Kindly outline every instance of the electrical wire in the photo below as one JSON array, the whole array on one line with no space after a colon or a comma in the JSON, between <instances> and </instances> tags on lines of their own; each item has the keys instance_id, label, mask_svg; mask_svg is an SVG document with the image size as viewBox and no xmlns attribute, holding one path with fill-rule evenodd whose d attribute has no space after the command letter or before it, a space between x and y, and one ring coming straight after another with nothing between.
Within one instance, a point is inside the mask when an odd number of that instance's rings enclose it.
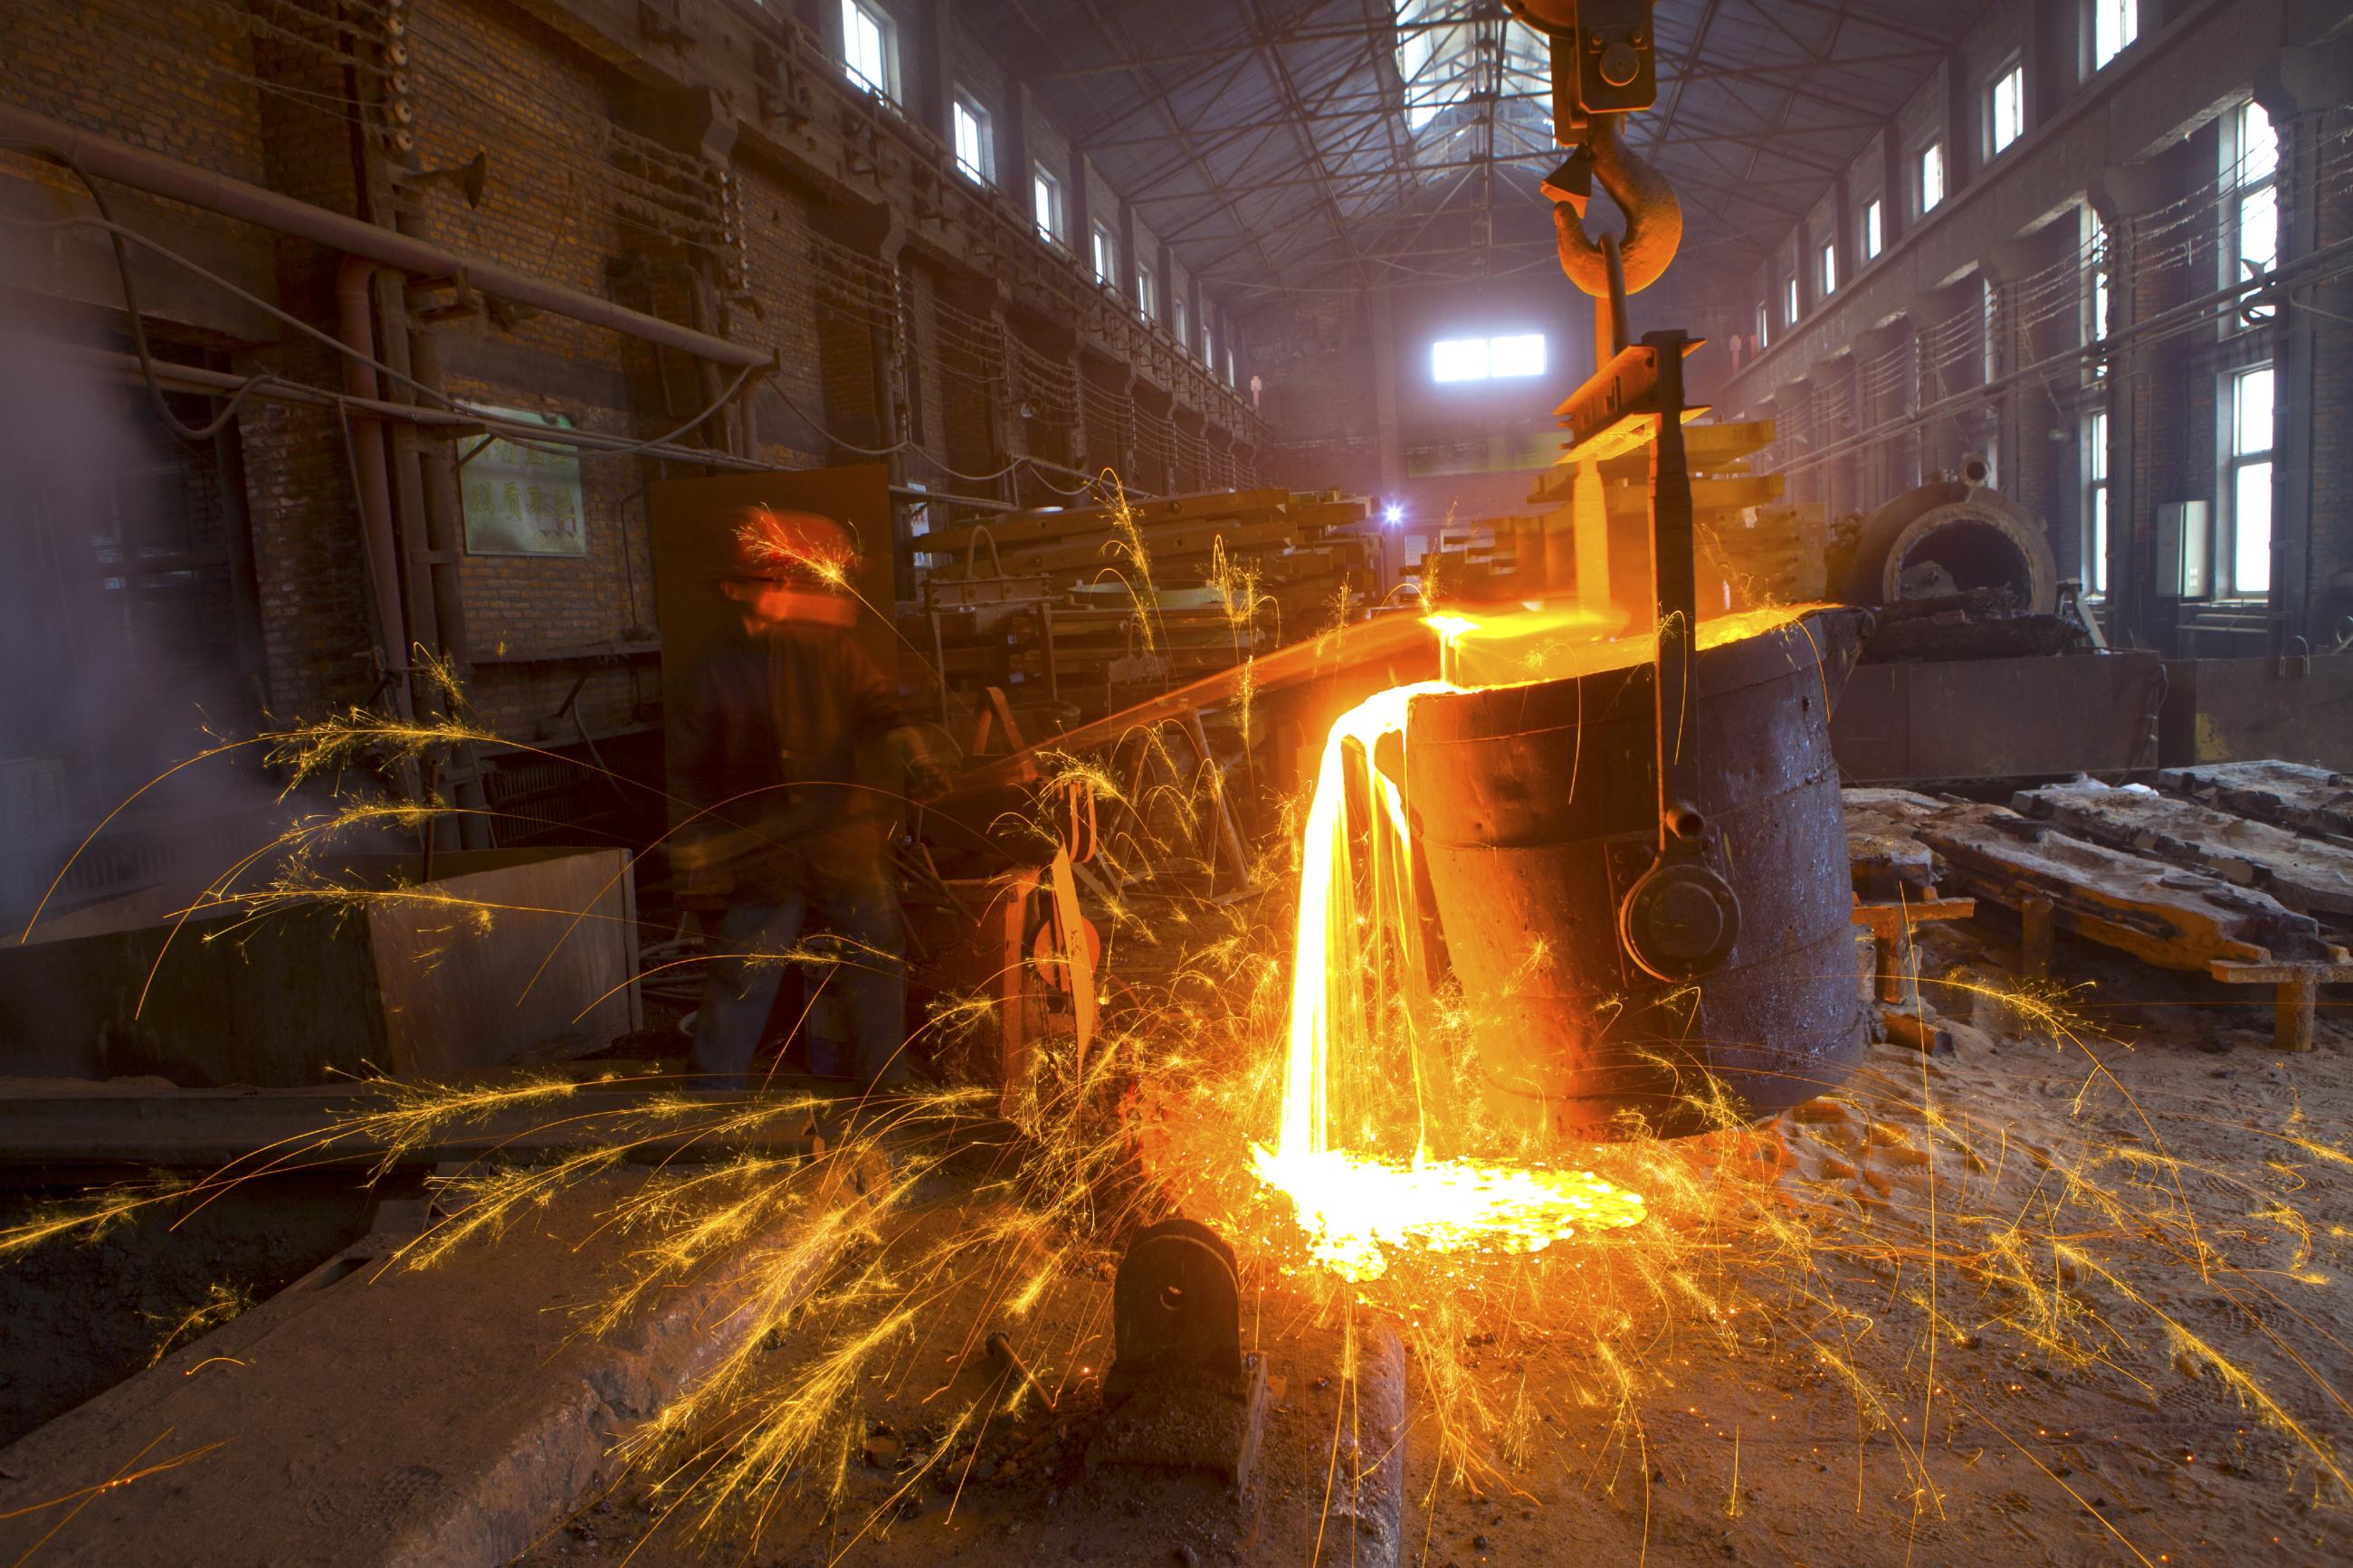
<instances>
[{"instance_id":1,"label":"electrical wire","mask_svg":"<svg viewBox=\"0 0 2353 1568\"><path fill-rule=\"evenodd\" d=\"M1002 468L984 475L959 471L922 448L913 438L905 438L887 447L869 448L842 438L805 410L774 381L775 370L763 375L762 384L814 434L831 444L856 455L881 458L907 452L923 461L933 471L970 483L989 483L1026 468L1038 484L1059 494L1071 497L1098 493L1101 480L1090 479L1074 488L1065 488L1046 478L1043 469L1059 467L1030 456L1017 456Z\"/></svg>"},{"instance_id":2,"label":"electrical wire","mask_svg":"<svg viewBox=\"0 0 2353 1568\"><path fill-rule=\"evenodd\" d=\"M416 380L370 354L318 328L128 226L102 217L77 215L59 218L39 219L0 216L0 226L53 231L72 228L95 228L121 240L134 243L232 295L329 350L364 365L457 413L467 411L453 398Z\"/></svg>"},{"instance_id":3,"label":"electrical wire","mask_svg":"<svg viewBox=\"0 0 2353 1568\"><path fill-rule=\"evenodd\" d=\"M108 234L115 249L135 342L144 348L142 321L123 248L125 241L136 243L230 294L331 351L369 367L440 405L445 411L490 422L489 412L427 385L277 306L176 251L108 216L77 215L51 220L0 216L0 226L56 231L70 227L93 227ZM744 366L713 403L665 435L619 446L595 446L530 436L531 427L502 421L499 438L537 449L587 449L609 456L628 456L665 447L709 421L738 396L759 366ZM266 372L250 378L232 393L232 405L195 436L165 411L166 420L184 441L210 441L235 416L238 405L258 388L272 385L301 390L345 405L341 394ZM159 397L152 354L142 352L142 374ZM107 207L85 172L74 167L104 215ZM45 153L49 150L12 141L8 144Z\"/></svg>"},{"instance_id":4,"label":"electrical wire","mask_svg":"<svg viewBox=\"0 0 2353 1568\"><path fill-rule=\"evenodd\" d=\"M126 246L114 223L111 207L92 177L78 161L61 150L25 139L0 136L0 145L48 159L70 171L81 184L110 228L110 239L143 382L158 417L175 437L191 447L210 444L237 416L245 402L262 385L283 379L266 373L248 378L229 395L224 407L210 422L199 425L184 422L171 407L155 374L155 357L146 333Z\"/></svg>"}]
</instances>

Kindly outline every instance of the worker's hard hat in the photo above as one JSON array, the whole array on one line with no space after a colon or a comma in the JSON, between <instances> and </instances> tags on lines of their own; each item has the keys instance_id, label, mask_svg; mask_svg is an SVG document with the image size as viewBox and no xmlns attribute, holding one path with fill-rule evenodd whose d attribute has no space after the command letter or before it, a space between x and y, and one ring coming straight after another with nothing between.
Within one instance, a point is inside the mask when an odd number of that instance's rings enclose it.
<instances>
[{"instance_id":1,"label":"worker's hard hat","mask_svg":"<svg viewBox=\"0 0 2353 1568\"><path fill-rule=\"evenodd\" d=\"M823 591L844 592L860 565L854 536L841 522L817 513L751 505L731 514L732 553L722 575L728 579L772 582Z\"/></svg>"}]
</instances>

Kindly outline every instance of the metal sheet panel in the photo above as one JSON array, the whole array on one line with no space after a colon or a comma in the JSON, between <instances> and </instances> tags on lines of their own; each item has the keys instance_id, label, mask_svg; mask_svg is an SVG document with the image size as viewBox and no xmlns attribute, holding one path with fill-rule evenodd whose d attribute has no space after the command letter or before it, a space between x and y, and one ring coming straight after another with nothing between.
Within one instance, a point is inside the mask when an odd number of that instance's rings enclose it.
<instances>
[{"instance_id":1,"label":"metal sheet panel","mask_svg":"<svg viewBox=\"0 0 2353 1568\"><path fill-rule=\"evenodd\" d=\"M2137 651L2093 656L1864 665L1853 672L1833 714L1831 736L1841 775L1848 784L1936 783L2064 777L2079 773L2120 774L2156 764L2155 719L2162 690L2163 666L2157 654Z\"/></svg>"},{"instance_id":2,"label":"metal sheet panel","mask_svg":"<svg viewBox=\"0 0 2353 1568\"><path fill-rule=\"evenodd\" d=\"M2161 727L2163 764L2171 766L2274 758L2340 771L2353 771L2353 657L2331 655L2316 658L2198 658L2167 661L2168 687Z\"/></svg>"}]
</instances>

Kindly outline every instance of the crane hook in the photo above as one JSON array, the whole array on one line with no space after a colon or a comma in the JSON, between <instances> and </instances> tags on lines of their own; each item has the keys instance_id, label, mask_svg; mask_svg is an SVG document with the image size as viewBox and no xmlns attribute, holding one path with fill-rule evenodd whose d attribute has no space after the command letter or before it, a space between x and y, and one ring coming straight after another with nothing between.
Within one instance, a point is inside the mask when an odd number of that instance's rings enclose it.
<instances>
[{"instance_id":1,"label":"crane hook","mask_svg":"<svg viewBox=\"0 0 2353 1568\"><path fill-rule=\"evenodd\" d=\"M1571 163L1583 165L1567 189L1547 182L1547 193L1555 196L1554 216L1563 273L1583 291L1597 298L1609 298L1612 290L1603 247L1586 235L1580 223L1590 196L1572 187L1596 179L1625 215L1628 226L1620 247L1625 293L1638 292L1658 280L1677 253L1683 226L1680 202L1669 183L1651 164L1627 147L1618 133L1619 114L1592 115L1586 142Z\"/></svg>"}]
</instances>

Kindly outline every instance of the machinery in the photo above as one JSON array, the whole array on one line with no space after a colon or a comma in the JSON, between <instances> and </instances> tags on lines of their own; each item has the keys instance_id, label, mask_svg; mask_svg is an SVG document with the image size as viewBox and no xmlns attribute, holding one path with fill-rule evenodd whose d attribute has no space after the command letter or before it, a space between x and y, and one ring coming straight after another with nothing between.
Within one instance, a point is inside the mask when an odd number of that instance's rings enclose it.
<instances>
[{"instance_id":1,"label":"machinery","mask_svg":"<svg viewBox=\"0 0 2353 1568\"><path fill-rule=\"evenodd\" d=\"M2011 614L2050 615L2059 607L2059 574L2042 524L2009 497L1989 487L1990 470L1982 458L1971 456L1955 477L1935 479L1882 505L1863 519L1851 550L1834 552L1831 575L1834 595L1846 603L1871 606L1974 593L1996 596Z\"/></svg>"}]
</instances>

